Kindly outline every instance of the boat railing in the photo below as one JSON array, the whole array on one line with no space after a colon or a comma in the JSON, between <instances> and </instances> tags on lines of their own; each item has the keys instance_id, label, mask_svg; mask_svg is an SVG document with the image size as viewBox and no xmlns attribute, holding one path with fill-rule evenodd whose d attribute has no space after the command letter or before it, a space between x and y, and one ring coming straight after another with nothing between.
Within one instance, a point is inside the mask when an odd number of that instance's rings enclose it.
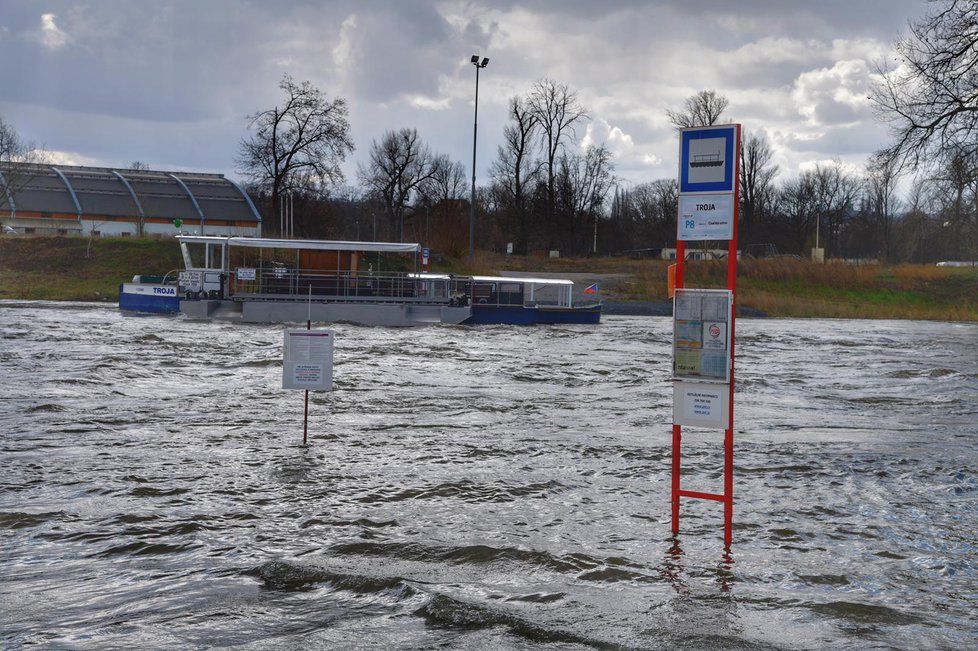
<instances>
[{"instance_id":1,"label":"boat railing","mask_svg":"<svg viewBox=\"0 0 978 651\"><path fill-rule=\"evenodd\" d=\"M169 271L164 275L162 279L161 284L166 284L170 282L176 283L180 270L178 269L174 269Z\"/></svg>"},{"instance_id":2,"label":"boat railing","mask_svg":"<svg viewBox=\"0 0 978 651\"><path fill-rule=\"evenodd\" d=\"M417 278L408 273L392 272L380 273L376 272L332 271L295 269L283 267L266 267L254 270L254 277L239 278L235 270L230 273L231 296L244 297L302 298L310 296L327 299L387 300L395 299L422 302L446 302L450 300L448 279Z\"/></svg>"},{"instance_id":3,"label":"boat railing","mask_svg":"<svg viewBox=\"0 0 978 651\"><path fill-rule=\"evenodd\" d=\"M453 293L460 293L470 297L472 304L493 307L570 307L572 289L565 285L536 286L531 289L530 284L514 276L511 280L491 282L487 281L474 281L464 278L454 279L452 286Z\"/></svg>"}]
</instances>

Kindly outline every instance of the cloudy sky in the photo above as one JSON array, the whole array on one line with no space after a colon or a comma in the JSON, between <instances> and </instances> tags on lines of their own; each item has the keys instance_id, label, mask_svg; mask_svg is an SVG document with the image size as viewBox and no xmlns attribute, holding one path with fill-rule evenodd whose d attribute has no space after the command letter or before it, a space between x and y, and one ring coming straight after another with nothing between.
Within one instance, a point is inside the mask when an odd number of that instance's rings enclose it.
<instances>
[{"instance_id":1,"label":"cloudy sky","mask_svg":"<svg viewBox=\"0 0 978 651\"><path fill-rule=\"evenodd\" d=\"M416 127L432 147L470 165L474 69L467 61L474 52L492 59L480 80L479 176L483 179L502 135L508 97L526 92L536 78L549 77L576 87L593 120L579 133L582 142L605 142L615 154L619 177L633 183L675 176L677 139L664 114L699 89L713 88L730 98L729 117L769 136L785 175L833 157L857 165L887 140L886 129L875 121L866 96L873 72L909 22L925 10L924 0L739 0L735 2L684 0L636 2L605 0L473 1L171 2L0 0L0 115L63 163L124 166L137 159L157 168L210 171L236 176L233 159L247 126L245 115L278 102L277 81L287 72L349 102L356 152L345 167L350 183L371 142L389 128Z\"/></svg>"}]
</instances>

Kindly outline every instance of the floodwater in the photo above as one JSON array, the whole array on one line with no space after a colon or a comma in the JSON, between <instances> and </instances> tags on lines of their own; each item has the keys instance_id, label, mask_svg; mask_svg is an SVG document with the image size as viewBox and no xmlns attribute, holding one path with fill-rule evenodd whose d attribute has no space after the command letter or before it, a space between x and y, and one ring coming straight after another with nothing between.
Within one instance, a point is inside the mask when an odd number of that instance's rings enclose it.
<instances>
[{"instance_id":1,"label":"floodwater","mask_svg":"<svg viewBox=\"0 0 978 651\"><path fill-rule=\"evenodd\" d=\"M735 531L731 553L722 552L722 507L714 502L684 501L682 534L674 542L669 531L670 432L669 319L610 316L599 326L390 329L337 326L336 391L310 398L310 445L302 447L302 392L280 390L281 328L121 316L111 305L7 302L0 310L0 644L114 648L178 648L228 645L249 648L507 648L545 645L551 648L968 647L978 634L978 324L885 321L741 320L739 324ZM721 431L687 432L685 487L720 491Z\"/></svg>"}]
</instances>

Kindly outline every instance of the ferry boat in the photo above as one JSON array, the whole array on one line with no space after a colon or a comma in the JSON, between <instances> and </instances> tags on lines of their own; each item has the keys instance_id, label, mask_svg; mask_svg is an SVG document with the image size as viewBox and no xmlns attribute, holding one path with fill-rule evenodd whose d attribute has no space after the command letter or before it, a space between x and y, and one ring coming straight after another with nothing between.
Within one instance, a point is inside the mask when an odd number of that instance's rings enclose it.
<instances>
[{"instance_id":1,"label":"ferry boat","mask_svg":"<svg viewBox=\"0 0 978 651\"><path fill-rule=\"evenodd\" d=\"M601 303L573 306L573 281L557 279L466 276L424 273L419 270L421 246L415 243L361 242L177 235L185 269L162 277L138 277L120 287L120 309L136 312L179 313L194 319L223 319L248 323L267 323L312 321L391 326L482 324L599 323Z\"/></svg>"},{"instance_id":2,"label":"ferry boat","mask_svg":"<svg viewBox=\"0 0 978 651\"><path fill-rule=\"evenodd\" d=\"M599 300L583 305L574 305L574 282L566 279L498 276L471 276L454 279L460 292L470 298L472 315L465 323L474 324L513 324L517 325L573 323L584 324L599 324L602 305Z\"/></svg>"},{"instance_id":3,"label":"ferry boat","mask_svg":"<svg viewBox=\"0 0 978 651\"><path fill-rule=\"evenodd\" d=\"M178 314L180 310L180 300L177 271L175 270L162 276L135 275L131 282L119 284L119 306L121 310L129 312L161 314Z\"/></svg>"}]
</instances>

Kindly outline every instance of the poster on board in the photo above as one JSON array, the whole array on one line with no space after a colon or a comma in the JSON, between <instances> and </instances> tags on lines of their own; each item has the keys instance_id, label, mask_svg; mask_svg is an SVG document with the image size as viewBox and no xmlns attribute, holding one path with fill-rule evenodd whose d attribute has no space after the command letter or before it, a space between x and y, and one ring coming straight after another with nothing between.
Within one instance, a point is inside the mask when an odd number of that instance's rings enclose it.
<instances>
[{"instance_id":1,"label":"poster on board","mask_svg":"<svg viewBox=\"0 0 978 651\"><path fill-rule=\"evenodd\" d=\"M333 375L333 366L334 334L329 330L290 329L284 332L283 370L282 387L286 389L302 389L316 391L332 391Z\"/></svg>"},{"instance_id":2,"label":"poster on board","mask_svg":"<svg viewBox=\"0 0 978 651\"><path fill-rule=\"evenodd\" d=\"M678 425L711 428L726 429L729 425L729 394L728 387L724 384L677 381L674 385L674 407L673 422Z\"/></svg>"},{"instance_id":3,"label":"poster on board","mask_svg":"<svg viewBox=\"0 0 978 651\"><path fill-rule=\"evenodd\" d=\"M730 326L733 300L732 293L728 290L700 289L683 289L676 289L674 300L673 373L675 379L722 382L729 382L730 354Z\"/></svg>"}]
</instances>

